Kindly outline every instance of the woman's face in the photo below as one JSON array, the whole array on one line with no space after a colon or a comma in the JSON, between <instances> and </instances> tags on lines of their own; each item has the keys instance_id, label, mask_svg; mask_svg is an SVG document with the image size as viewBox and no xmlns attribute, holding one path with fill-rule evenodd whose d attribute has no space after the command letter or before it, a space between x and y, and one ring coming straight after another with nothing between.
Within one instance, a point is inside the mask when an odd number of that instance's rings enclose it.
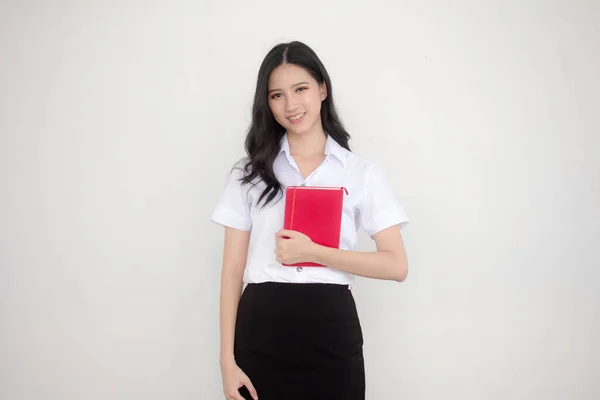
<instances>
[{"instance_id":1,"label":"woman's face","mask_svg":"<svg viewBox=\"0 0 600 400\"><path fill-rule=\"evenodd\" d=\"M272 113L277 122L285 128L291 134L302 134L314 131L314 129L322 129L321 116L321 103L326 97L327 93L325 84L320 84L303 68L293 64L282 64L271 72L268 87L268 102Z\"/></svg>"}]
</instances>

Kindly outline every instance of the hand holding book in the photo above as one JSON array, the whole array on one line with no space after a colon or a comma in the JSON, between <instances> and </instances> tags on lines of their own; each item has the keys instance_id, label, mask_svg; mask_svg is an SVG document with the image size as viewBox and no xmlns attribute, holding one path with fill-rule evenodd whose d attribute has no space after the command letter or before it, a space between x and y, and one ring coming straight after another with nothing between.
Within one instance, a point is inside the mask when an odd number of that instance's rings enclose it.
<instances>
[{"instance_id":1,"label":"hand holding book","mask_svg":"<svg viewBox=\"0 0 600 400\"><path fill-rule=\"evenodd\" d=\"M283 229L276 233L276 258L279 263L290 265L305 262L315 262L315 256L318 245L312 241L310 237L298 231L288 230Z\"/></svg>"}]
</instances>

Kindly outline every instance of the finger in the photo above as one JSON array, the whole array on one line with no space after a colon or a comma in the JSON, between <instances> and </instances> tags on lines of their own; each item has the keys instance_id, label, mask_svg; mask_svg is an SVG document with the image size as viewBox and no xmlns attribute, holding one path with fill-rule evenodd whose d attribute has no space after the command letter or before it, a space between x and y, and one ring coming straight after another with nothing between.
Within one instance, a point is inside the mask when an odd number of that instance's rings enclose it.
<instances>
[{"instance_id":1,"label":"finger","mask_svg":"<svg viewBox=\"0 0 600 400\"><path fill-rule=\"evenodd\" d=\"M241 395L237 389L235 391L229 392L230 393L226 396L227 400L244 400L244 399Z\"/></svg>"},{"instance_id":2,"label":"finger","mask_svg":"<svg viewBox=\"0 0 600 400\"><path fill-rule=\"evenodd\" d=\"M258 395L256 390L249 378L248 377L246 381L245 379L245 385L251 395L254 400L258 399Z\"/></svg>"},{"instance_id":3,"label":"finger","mask_svg":"<svg viewBox=\"0 0 600 400\"><path fill-rule=\"evenodd\" d=\"M279 238L283 238L287 237L292 238L296 236L296 231L290 230L286 230L282 229L276 233L276 237Z\"/></svg>"}]
</instances>

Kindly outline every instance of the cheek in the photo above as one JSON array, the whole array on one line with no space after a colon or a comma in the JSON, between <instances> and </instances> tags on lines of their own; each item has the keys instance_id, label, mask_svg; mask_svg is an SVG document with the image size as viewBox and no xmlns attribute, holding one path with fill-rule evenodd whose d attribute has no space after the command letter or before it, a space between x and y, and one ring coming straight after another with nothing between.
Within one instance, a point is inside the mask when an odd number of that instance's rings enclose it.
<instances>
[{"instance_id":1,"label":"cheek","mask_svg":"<svg viewBox=\"0 0 600 400\"><path fill-rule=\"evenodd\" d=\"M283 111L284 111L278 102L269 102L269 107L271 111L271 112L276 120L280 121L282 120L284 116Z\"/></svg>"},{"instance_id":2,"label":"cheek","mask_svg":"<svg viewBox=\"0 0 600 400\"><path fill-rule=\"evenodd\" d=\"M309 107L309 109L313 111L313 113L319 113L320 111L321 105L321 101L319 96L315 96L317 97L311 97Z\"/></svg>"}]
</instances>

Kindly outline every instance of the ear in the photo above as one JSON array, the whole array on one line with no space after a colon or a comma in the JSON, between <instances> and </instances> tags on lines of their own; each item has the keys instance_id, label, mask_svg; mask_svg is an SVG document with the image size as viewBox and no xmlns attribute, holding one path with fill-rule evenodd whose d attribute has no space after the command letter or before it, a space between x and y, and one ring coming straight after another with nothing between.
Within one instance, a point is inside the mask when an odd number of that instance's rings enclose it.
<instances>
[{"instance_id":1,"label":"ear","mask_svg":"<svg viewBox=\"0 0 600 400\"><path fill-rule=\"evenodd\" d=\"M325 82L324 82L319 85L320 89L321 101L324 101L327 97L327 86Z\"/></svg>"}]
</instances>

